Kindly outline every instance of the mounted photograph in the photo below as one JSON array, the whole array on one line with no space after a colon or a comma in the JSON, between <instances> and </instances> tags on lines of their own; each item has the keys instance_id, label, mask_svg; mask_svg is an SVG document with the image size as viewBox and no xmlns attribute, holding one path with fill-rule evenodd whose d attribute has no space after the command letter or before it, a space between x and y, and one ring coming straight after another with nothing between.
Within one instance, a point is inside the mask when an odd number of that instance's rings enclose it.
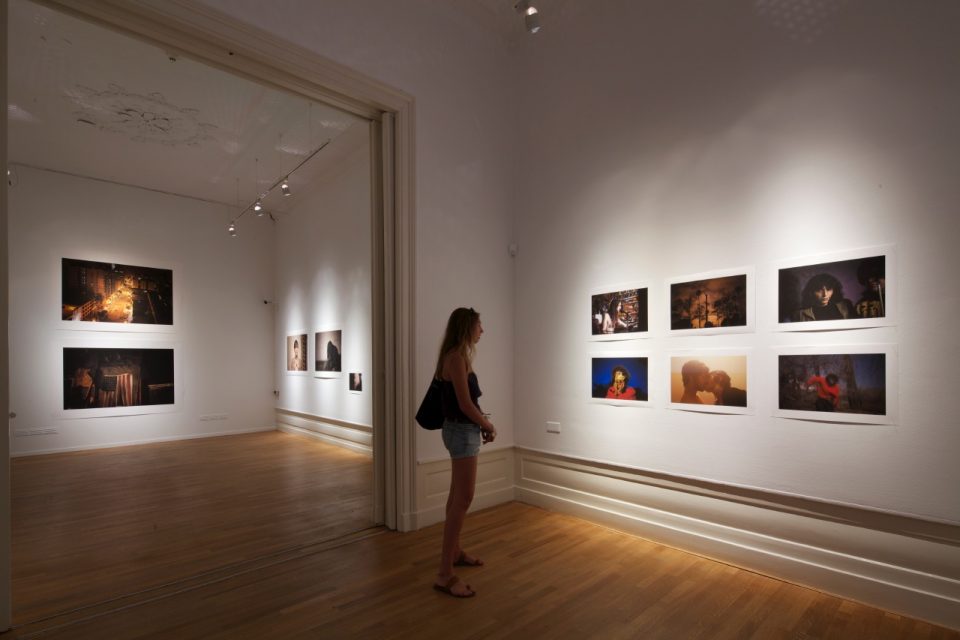
<instances>
[{"instance_id":1,"label":"mounted photograph","mask_svg":"<svg viewBox=\"0 0 960 640\"><path fill-rule=\"evenodd\" d=\"M748 355L742 351L725 351L705 350L672 354L670 358L670 408L711 413L745 414L754 413L752 406L748 399L749 381Z\"/></svg>"},{"instance_id":2,"label":"mounted photograph","mask_svg":"<svg viewBox=\"0 0 960 640\"><path fill-rule=\"evenodd\" d=\"M649 404L649 360L647 356L635 353L613 354L597 354L590 355L591 400L596 403L626 406L645 406Z\"/></svg>"},{"instance_id":3,"label":"mounted photograph","mask_svg":"<svg viewBox=\"0 0 960 640\"><path fill-rule=\"evenodd\" d=\"M673 278L666 283L669 294L670 334L675 335L746 332L753 330L753 269L741 268Z\"/></svg>"},{"instance_id":4,"label":"mounted photograph","mask_svg":"<svg viewBox=\"0 0 960 640\"><path fill-rule=\"evenodd\" d=\"M891 345L842 348L832 347L778 350L777 357L778 387L778 401L774 416L800 418L820 421L889 424L894 420L894 407L896 400L894 366L895 353Z\"/></svg>"},{"instance_id":5,"label":"mounted photograph","mask_svg":"<svg viewBox=\"0 0 960 640\"><path fill-rule=\"evenodd\" d=\"M781 330L794 331L860 328L893 324L893 302L895 290L892 247L885 247L794 260L779 265L777 272L777 321Z\"/></svg>"},{"instance_id":6,"label":"mounted photograph","mask_svg":"<svg viewBox=\"0 0 960 640\"><path fill-rule=\"evenodd\" d=\"M316 331L315 336L315 350L314 377L340 377L342 373L342 330Z\"/></svg>"},{"instance_id":7,"label":"mounted photograph","mask_svg":"<svg viewBox=\"0 0 960 640\"><path fill-rule=\"evenodd\" d=\"M596 290L591 296L591 336L593 340L620 340L645 336L648 331L648 287L639 285L619 287L607 287Z\"/></svg>"},{"instance_id":8,"label":"mounted photograph","mask_svg":"<svg viewBox=\"0 0 960 640\"><path fill-rule=\"evenodd\" d=\"M72 323L101 323L123 325L173 325L173 270L167 269L83 260L61 258L61 320Z\"/></svg>"},{"instance_id":9,"label":"mounted photograph","mask_svg":"<svg viewBox=\"0 0 960 640\"><path fill-rule=\"evenodd\" d=\"M173 405L175 401L174 386L174 349L133 348L83 348L63 347L63 409L68 411L162 405Z\"/></svg>"},{"instance_id":10,"label":"mounted photograph","mask_svg":"<svg viewBox=\"0 0 960 640\"><path fill-rule=\"evenodd\" d=\"M289 373L308 373L307 365L308 333L297 333L286 336L286 371Z\"/></svg>"}]
</instances>

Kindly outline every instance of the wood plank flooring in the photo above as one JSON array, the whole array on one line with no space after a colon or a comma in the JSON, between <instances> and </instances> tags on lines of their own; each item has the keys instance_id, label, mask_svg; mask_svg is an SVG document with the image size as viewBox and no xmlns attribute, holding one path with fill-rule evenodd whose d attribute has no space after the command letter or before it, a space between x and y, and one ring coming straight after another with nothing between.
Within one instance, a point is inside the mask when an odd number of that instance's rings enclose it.
<instances>
[{"instance_id":1,"label":"wood plank flooring","mask_svg":"<svg viewBox=\"0 0 960 640\"><path fill-rule=\"evenodd\" d=\"M476 598L458 601L431 589L441 534L440 524L407 534L372 529L331 540L277 549L272 537L288 529L316 531L322 524L299 522L313 517L298 498L282 498L283 489L305 484L311 468L286 471L280 458L264 464L277 478L247 470L256 477L238 505L221 507L226 514L269 508L269 501L281 501L296 515L273 527L248 523L245 517L204 525L211 540L191 549L190 539L172 544L189 557L174 571L160 564L169 581L151 590L122 593L127 571L119 556L93 576L76 581L121 594L114 600L20 626L0 638L140 639L349 638L571 638L859 640L890 639L960 640L960 633L812 591L632 537L574 518L513 502L469 515L464 535L465 547L487 560L483 568L462 568L459 573L479 592ZM93 530L95 539L117 526L91 508L82 519L60 518L59 544L71 544L66 529ZM197 500L196 510L212 509L232 495L231 482L203 492L192 483L169 480L166 490L176 495L205 492L207 501ZM128 511L151 510L148 499L167 500L152 482L136 481L146 492L117 514L139 524L128 526L151 536L151 518L127 516ZM241 441L229 438L205 451L232 460ZM235 549L230 556L244 561L215 568L208 555L223 547ZM255 445L288 448L285 434L265 434ZM138 464L117 459L113 463L135 474ZM253 537L241 542L237 526L250 526ZM117 489L119 503L136 487ZM74 544L76 555L96 544ZM289 450L285 455L297 460L304 454ZM71 481L64 479L61 490L70 492ZM163 463L164 455L153 455L152 462ZM41 492L46 483L40 482L31 491ZM123 474L114 475L113 483L122 483ZM53 575L47 588L57 589ZM168 577L187 571L189 577Z\"/></svg>"},{"instance_id":2,"label":"wood plank flooring","mask_svg":"<svg viewBox=\"0 0 960 640\"><path fill-rule=\"evenodd\" d=\"M312 440L276 431L12 459L11 468L13 584L14 625L174 582L202 573L372 526L372 460L367 456Z\"/></svg>"}]
</instances>

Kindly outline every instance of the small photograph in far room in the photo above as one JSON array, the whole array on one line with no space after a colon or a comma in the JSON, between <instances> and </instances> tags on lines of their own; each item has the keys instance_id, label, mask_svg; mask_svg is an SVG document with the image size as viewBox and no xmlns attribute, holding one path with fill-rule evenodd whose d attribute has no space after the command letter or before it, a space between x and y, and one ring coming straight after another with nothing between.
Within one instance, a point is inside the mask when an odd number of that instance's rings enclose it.
<instances>
[{"instance_id":1,"label":"small photograph in far room","mask_svg":"<svg viewBox=\"0 0 960 640\"><path fill-rule=\"evenodd\" d=\"M304 333L298 333L286 336L286 368L287 372L307 372L307 364L308 334Z\"/></svg>"},{"instance_id":2,"label":"small photograph in far room","mask_svg":"<svg viewBox=\"0 0 960 640\"><path fill-rule=\"evenodd\" d=\"M748 401L748 356L742 353L730 354L719 354L707 351L671 356L670 363L670 408L713 413L728 413L741 414L753 412Z\"/></svg>"},{"instance_id":3,"label":"small photograph in far room","mask_svg":"<svg viewBox=\"0 0 960 640\"><path fill-rule=\"evenodd\" d=\"M631 354L627 355L619 355L593 354L590 359L591 395L592 400L599 403L628 406L646 405L649 400L649 361L647 356Z\"/></svg>"},{"instance_id":4,"label":"small photograph in far room","mask_svg":"<svg viewBox=\"0 0 960 640\"><path fill-rule=\"evenodd\" d=\"M350 372L349 375L349 391L358 393L363 391L362 374L361 372Z\"/></svg>"},{"instance_id":5,"label":"small photograph in far room","mask_svg":"<svg viewBox=\"0 0 960 640\"><path fill-rule=\"evenodd\" d=\"M314 373L315 377L340 377L342 373L342 330L328 330L315 332L315 362Z\"/></svg>"}]
</instances>

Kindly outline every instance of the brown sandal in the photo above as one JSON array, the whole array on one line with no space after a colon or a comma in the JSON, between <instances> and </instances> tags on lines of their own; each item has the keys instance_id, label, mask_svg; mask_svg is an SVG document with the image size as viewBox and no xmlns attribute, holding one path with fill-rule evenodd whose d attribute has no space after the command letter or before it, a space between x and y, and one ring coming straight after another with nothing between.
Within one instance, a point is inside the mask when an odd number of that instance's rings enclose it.
<instances>
[{"instance_id":1,"label":"brown sandal","mask_svg":"<svg viewBox=\"0 0 960 640\"><path fill-rule=\"evenodd\" d=\"M455 593L452 589L459 581L458 576L453 576L443 585L434 583L432 587L436 590L456 598L467 598L475 596L476 594L469 585L465 585L468 590L468 593L462 594Z\"/></svg>"},{"instance_id":2,"label":"brown sandal","mask_svg":"<svg viewBox=\"0 0 960 640\"><path fill-rule=\"evenodd\" d=\"M454 566L463 567L475 567L484 566L484 562L478 558L469 559L465 551L461 551L460 554L453 564Z\"/></svg>"}]
</instances>

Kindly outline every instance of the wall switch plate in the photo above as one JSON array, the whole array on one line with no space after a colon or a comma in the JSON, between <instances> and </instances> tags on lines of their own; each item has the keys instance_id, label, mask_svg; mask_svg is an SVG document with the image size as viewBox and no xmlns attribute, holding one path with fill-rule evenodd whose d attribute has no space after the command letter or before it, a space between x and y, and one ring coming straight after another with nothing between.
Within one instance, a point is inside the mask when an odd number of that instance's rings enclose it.
<instances>
[{"instance_id":1,"label":"wall switch plate","mask_svg":"<svg viewBox=\"0 0 960 640\"><path fill-rule=\"evenodd\" d=\"M548 433L560 433L560 423L556 422L546 421L546 429Z\"/></svg>"}]
</instances>

